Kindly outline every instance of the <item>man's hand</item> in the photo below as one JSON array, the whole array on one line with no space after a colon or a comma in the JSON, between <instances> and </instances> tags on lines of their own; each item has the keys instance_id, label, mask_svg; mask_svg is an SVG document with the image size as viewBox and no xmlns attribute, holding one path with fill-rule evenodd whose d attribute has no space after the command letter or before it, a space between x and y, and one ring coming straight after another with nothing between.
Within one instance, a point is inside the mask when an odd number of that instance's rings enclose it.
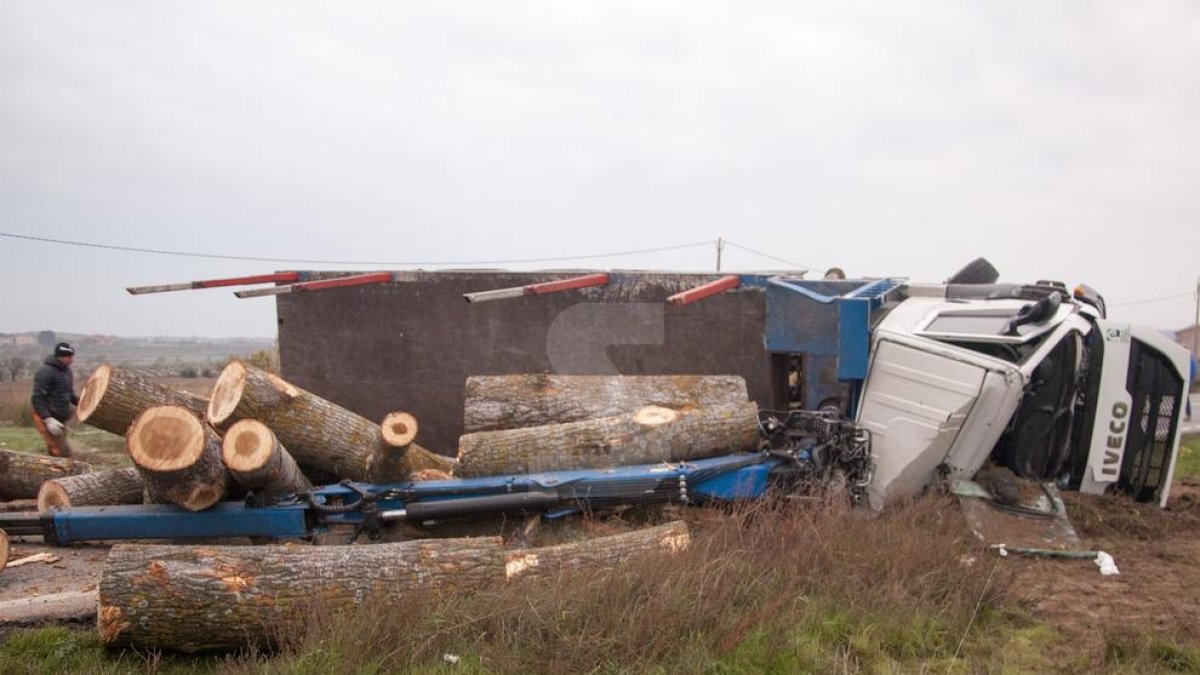
<instances>
[{"instance_id":1,"label":"man's hand","mask_svg":"<svg viewBox=\"0 0 1200 675\"><path fill-rule=\"evenodd\" d=\"M64 429L63 423L52 417L43 420L48 432L53 436L61 436Z\"/></svg>"}]
</instances>

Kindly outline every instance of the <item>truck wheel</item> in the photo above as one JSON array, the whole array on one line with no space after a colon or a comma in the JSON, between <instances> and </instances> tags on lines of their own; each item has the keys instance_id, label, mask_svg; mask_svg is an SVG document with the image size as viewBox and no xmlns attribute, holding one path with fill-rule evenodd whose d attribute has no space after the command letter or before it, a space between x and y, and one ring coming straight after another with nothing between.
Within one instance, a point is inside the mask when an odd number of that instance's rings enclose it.
<instances>
[{"instance_id":1,"label":"truck wheel","mask_svg":"<svg viewBox=\"0 0 1200 675\"><path fill-rule=\"evenodd\" d=\"M993 284L999 279L999 273L986 258L980 257L970 262L947 280L946 284Z\"/></svg>"}]
</instances>

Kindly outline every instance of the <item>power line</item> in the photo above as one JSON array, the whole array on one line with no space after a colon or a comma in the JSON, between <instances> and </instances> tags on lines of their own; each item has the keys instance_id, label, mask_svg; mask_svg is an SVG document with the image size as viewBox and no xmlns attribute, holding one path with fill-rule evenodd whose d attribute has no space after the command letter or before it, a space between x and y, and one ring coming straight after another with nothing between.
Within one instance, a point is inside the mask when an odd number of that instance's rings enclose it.
<instances>
[{"instance_id":1,"label":"power line","mask_svg":"<svg viewBox=\"0 0 1200 675\"><path fill-rule=\"evenodd\" d=\"M355 261L236 255L167 250L79 241L0 232L0 237L70 246L137 253L196 258L300 264L391 266L447 265L464 266L550 262L591 259L636 255L711 246L716 240L641 249L583 255L470 261Z\"/></svg>"},{"instance_id":2,"label":"power line","mask_svg":"<svg viewBox=\"0 0 1200 675\"><path fill-rule=\"evenodd\" d=\"M1173 295L1132 301L1113 303L1108 303L1111 307L1138 305L1153 303L1189 297L1193 297L1194 293L1191 292Z\"/></svg>"},{"instance_id":3,"label":"power line","mask_svg":"<svg viewBox=\"0 0 1200 675\"><path fill-rule=\"evenodd\" d=\"M773 255L744 246L725 238L724 243L735 248L769 259L799 268L811 269L813 266L808 265Z\"/></svg>"}]
</instances>

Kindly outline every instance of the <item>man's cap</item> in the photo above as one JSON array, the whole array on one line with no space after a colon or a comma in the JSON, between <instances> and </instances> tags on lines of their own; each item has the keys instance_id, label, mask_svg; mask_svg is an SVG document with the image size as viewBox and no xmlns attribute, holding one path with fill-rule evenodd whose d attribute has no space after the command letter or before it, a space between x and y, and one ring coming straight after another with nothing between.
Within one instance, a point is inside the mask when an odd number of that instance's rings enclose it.
<instances>
[{"instance_id":1,"label":"man's cap","mask_svg":"<svg viewBox=\"0 0 1200 675\"><path fill-rule=\"evenodd\" d=\"M57 357L73 356L75 353L75 349L65 342L56 343L54 350L54 356Z\"/></svg>"}]
</instances>

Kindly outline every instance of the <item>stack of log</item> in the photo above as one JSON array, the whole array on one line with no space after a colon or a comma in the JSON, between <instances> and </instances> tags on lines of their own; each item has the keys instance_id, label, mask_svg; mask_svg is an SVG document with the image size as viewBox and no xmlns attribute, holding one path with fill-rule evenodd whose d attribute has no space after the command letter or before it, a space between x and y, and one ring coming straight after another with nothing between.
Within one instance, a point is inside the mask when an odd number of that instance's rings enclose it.
<instances>
[{"instance_id":1,"label":"stack of log","mask_svg":"<svg viewBox=\"0 0 1200 675\"><path fill-rule=\"evenodd\" d=\"M170 389L135 371L103 365L86 382L77 411L80 421L123 437L134 468L92 473L81 463L13 453L0 457L0 464L21 462L21 471L0 471L0 495L8 498L37 497L39 508L150 502L175 504L196 512L249 490L272 495L306 490L313 485L308 473L330 481L345 479L378 482L449 477L454 469L455 460L435 454L415 443L419 423L409 412L392 412L380 425L289 383L279 377L235 360L222 371L209 399Z\"/></svg>"},{"instance_id":2,"label":"stack of log","mask_svg":"<svg viewBox=\"0 0 1200 675\"><path fill-rule=\"evenodd\" d=\"M418 445L419 421L406 411L393 412L378 424L266 372L234 360L222 371L208 400L169 389L135 372L102 365L86 383L78 410L81 421L125 437L132 468L92 473L81 463L0 451L0 494L22 499L37 495L39 508L153 501L199 511L247 490L273 494L304 491L316 480L345 479L376 482L479 476L684 461L756 449L758 441L757 407L748 398L744 379L732 376L583 376L521 375L474 377L467 380L464 426L456 461ZM689 544L688 528L678 522L623 534L541 548L505 549L500 538L430 539L365 546L206 546L118 545L111 550L99 586L98 629L105 644L195 650L271 645L275 636L298 633L309 620L314 601L325 610L351 610L372 598L389 605L433 591L469 591L576 570L607 571L641 554L674 554ZM4 470L3 462L29 467L16 472Z\"/></svg>"},{"instance_id":3,"label":"stack of log","mask_svg":"<svg viewBox=\"0 0 1200 675\"><path fill-rule=\"evenodd\" d=\"M467 380L464 413L464 435L460 438L457 476L478 476L588 468L601 469L615 466L685 461L756 449L759 437L756 405L748 399L744 378L735 376L665 375L635 376L582 376L535 374L472 377Z\"/></svg>"},{"instance_id":4,"label":"stack of log","mask_svg":"<svg viewBox=\"0 0 1200 675\"><path fill-rule=\"evenodd\" d=\"M418 445L419 421L408 412L394 411L378 424L271 374L235 359L221 372L209 399L170 389L135 371L103 365L86 381L78 411L80 421L124 437L133 468L90 473L85 463L0 451L0 499L38 498L38 508L147 502L175 504L190 510L203 510L223 499L254 491L271 495L303 491L314 483L343 479L378 482L466 477L686 461L757 448L757 410L741 377L688 375L584 376L533 374L470 377L466 383L464 434L460 439L457 462Z\"/></svg>"}]
</instances>

